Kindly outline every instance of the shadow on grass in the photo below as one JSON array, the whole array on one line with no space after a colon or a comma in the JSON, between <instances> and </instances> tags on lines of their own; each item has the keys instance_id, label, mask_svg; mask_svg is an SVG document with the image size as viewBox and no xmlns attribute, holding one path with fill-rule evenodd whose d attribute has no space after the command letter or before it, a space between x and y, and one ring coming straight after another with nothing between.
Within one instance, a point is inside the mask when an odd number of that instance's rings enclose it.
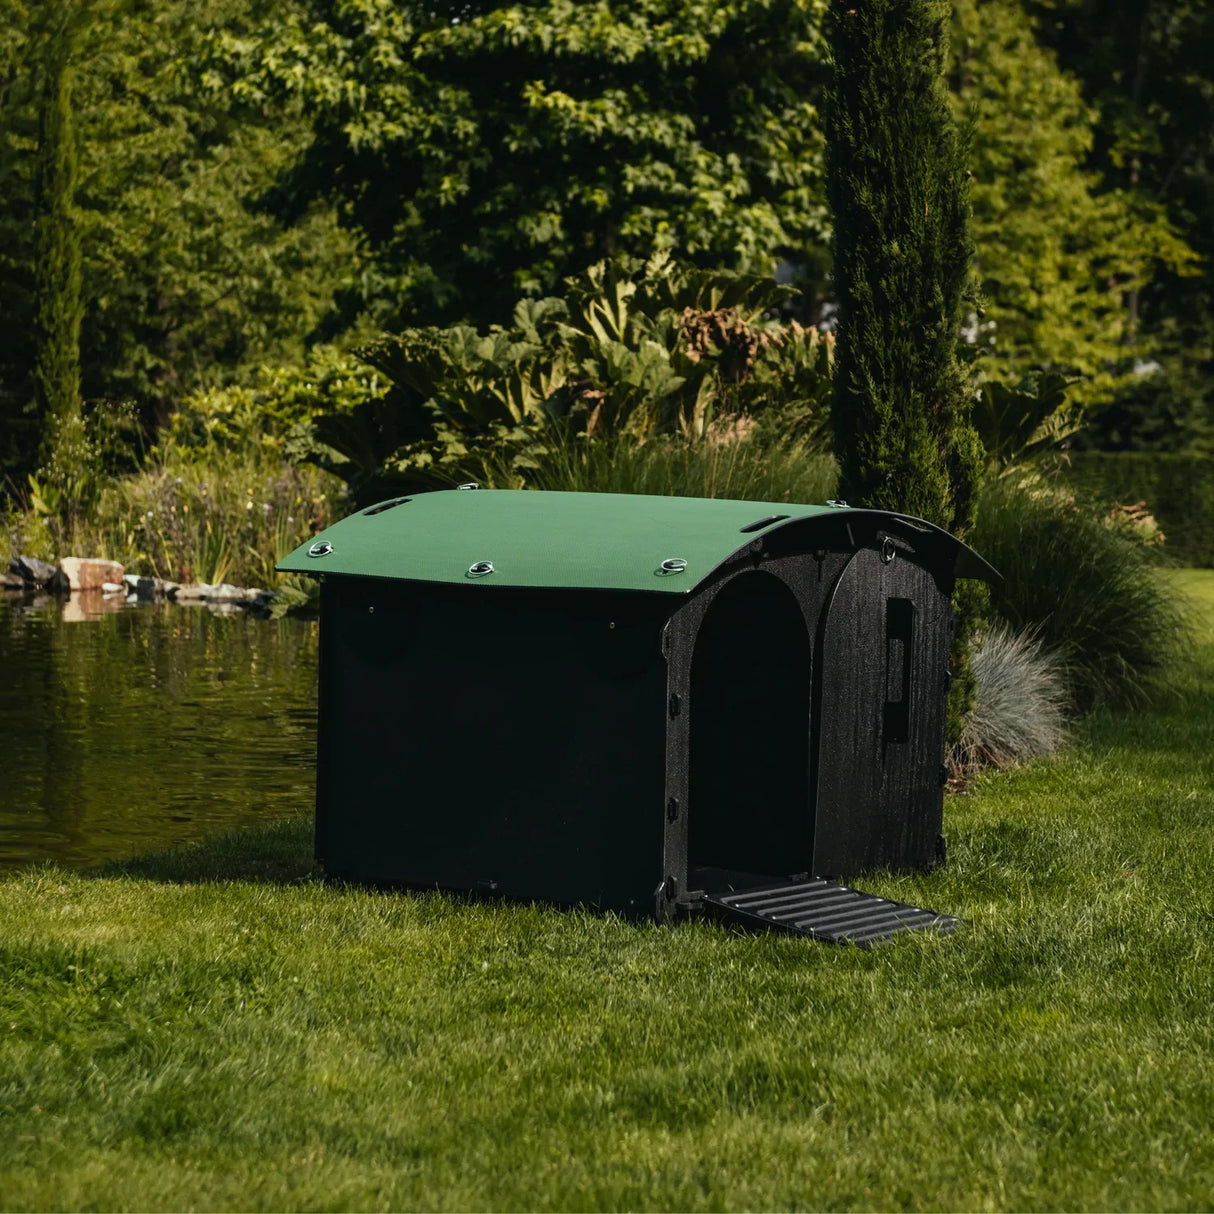
<instances>
[{"instance_id":1,"label":"shadow on grass","mask_svg":"<svg viewBox=\"0 0 1214 1214\"><path fill-rule=\"evenodd\" d=\"M146 854L85 869L80 875L92 878L125 877L174 884L196 884L218 882L247 882L267 884L292 884L313 879L319 876L313 853L313 824L311 816L306 816L230 832L199 843Z\"/></svg>"},{"instance_id":2,"label":"shadow on grass","mask_svg":"<svg viewBox=\"0 0 1214 1214\"><path fill-rule=\"evenodd\" d=\"M87 879L124 878L173 885L241 883L272 885L295 885L326 880L314 858L313 818L308 816L233 831L196 844L185 845L79 870L77 875ZM339 880L327 883L334 889L375 891L425 899L453 914L494 905L536 908L560 912L580 912L597 918L630 921L627 916L589 904L548 902L541 899L468 891L416 887L395 883L348 883ZM648 921L647 913L637 915L637 921Z\"/></svg>"}]
</instances>

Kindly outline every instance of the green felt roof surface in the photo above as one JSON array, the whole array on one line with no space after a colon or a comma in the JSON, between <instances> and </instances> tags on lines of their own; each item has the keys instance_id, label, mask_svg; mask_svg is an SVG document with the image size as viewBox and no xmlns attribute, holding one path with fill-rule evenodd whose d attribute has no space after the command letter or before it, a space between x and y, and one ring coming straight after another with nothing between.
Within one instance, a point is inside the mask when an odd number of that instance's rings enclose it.
<instances>
[{"instance_id":1,"label":"green felt roof surface","mask_svg":"<svg viewBox=\"0 0 1214 1214\"><path fill-rule=\"evenodd\" d=\"M740 529L770 515L786 515L788 521L836 511L827 506L637 495L498 490L452 490L418 494L378 513L363 511L343 519L292 552L278 564L279 571L312 574L328 573L421 581L506 586L636 590L675 594L686 593L727 558L767 531L744 534ZM659 573L663 560L686 561L685 572L670 574ZM467 573L477 562L492 562L493 572L477 579ZM320 541L333 545L331 553L310 557L307 550Z\"/></svg>"}]
</instances>

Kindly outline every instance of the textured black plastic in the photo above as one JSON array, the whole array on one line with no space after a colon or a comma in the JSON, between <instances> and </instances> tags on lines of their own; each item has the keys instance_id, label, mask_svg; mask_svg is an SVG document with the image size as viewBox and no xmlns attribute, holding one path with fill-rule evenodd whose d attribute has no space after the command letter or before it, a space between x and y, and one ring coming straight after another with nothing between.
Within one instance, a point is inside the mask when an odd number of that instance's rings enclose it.
<instances>
[{"instance_id":1,"label":"textured black plastic","mask_svg":"<svg viewBox=\"0 0 1214 1214\"><path fill-rule=\"evenodd\" d=\"M936 861L938 836L942 834L943 790L938 776L944 753L951 605L926 569L902 555L887 564L876 549L862 549L849 561L834 590L819 629L816 705L818 767L815 794L816 813L813 873L820 876L846 877L877 868L909 869L931 868Z\"/></svg>"},{"instance_id":2,"label":"textured black plastic","mask_svg":"<svg viewBox=\"0 0 1214 1214\"><path fill-rule=\"evenodd\" d=\"M819 940L852 943L865 948L906 930L930 931L940 934L950 933L960 924L958 919L918 907L885 899L824 880L780 883L736 892L723 892L704 896L704 907L715 917L757 928L767 928L806 935Z\"/></svg>"},{"instance_id":3,"label":"textured black plastic","mask_svg":"<svg viewBox=\"0 0 1214 1214\"><path fill-rule=\"evenodd\" d=\"M321 698L324 710L318 797L318 853L327 875L363 882L497 892L506 896L566 903L587 902L633 914L647 914L660 872L664 765L662 616L647 597L504 590L489 599L454 587L329 578L322 599Z\"/></svg>"}]
</instances>

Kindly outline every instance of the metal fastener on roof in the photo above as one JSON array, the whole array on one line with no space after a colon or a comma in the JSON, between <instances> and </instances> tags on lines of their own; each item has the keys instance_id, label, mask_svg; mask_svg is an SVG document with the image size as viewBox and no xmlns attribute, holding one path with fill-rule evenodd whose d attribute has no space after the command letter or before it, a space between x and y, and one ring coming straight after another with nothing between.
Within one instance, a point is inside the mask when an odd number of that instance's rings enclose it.
<instances>
[{"instance_id":1,"label":"metal fastener on roof","mask_svg":"<svg viewBox=\"0 0 1214 1214\"><path fill-rule=\"evenodd\" d=\"M838 508L848 508L848 504L845 500L839 499L829 499L826 503L827 507Z\"/></svg>"},{"instance_id":2,"label":"metal fastener on roof","mask_svg":"<svg viewBox=\"0 0 1214 1214\"><path fill-rule=\"evenodd\" d=\"M308 556L313 558L326 556L333 551L333 545L327 541L319 541L312 544L308 549Z\"/></svg>"},{"instance_id":3,"label":"metal fastener on roof","mask_svg":"<svg viewBox=\"0 0 1214 1214\"><path fill-rule=\"evenodd\" d=\"M466 576L473 578L478 578L486 576L494 572L494 566L492 562L488 561L478 561L468 568Z\"/></svg>"},{"instance_id":4,"label":"metal fastener on roof","mask_svg":"<svg viewBox=\"0 0 1214 1214\"><path fill-rule=\"evenodd\" d=\"M665 576L672 575L684 572L687 567L687 560L680 558L667 558L662 561L658 570L654 571L660 576Z\"/></svg>"},{"instance_id":5,"label":"metal fastener on roof","mask_svg":"<svg viewBox=\"0 0 1214 1214\"><path fill-rule=\"evenodd\" d=\"M480 486L479 483L473 482L464 483L457 486L457 490L479 490Z\"/></svg>"}]
</instances>

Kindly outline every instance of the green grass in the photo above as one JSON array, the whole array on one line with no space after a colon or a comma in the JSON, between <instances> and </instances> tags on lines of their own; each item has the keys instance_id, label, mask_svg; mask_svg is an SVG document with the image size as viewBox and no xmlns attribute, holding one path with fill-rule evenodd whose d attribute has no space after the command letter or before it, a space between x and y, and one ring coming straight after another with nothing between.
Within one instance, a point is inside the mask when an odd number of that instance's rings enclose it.
<instances>
[{"instance_id":1,"label":"green grass","mask_svg":"<svg viewBox=\"0 0 1214 1214\"><path fill-rule=\"evenodd\" d=\"M1186 568L1171 568L1163 571L1163 575L1173 588L1182 594L1206 637L1214 637L1214 572L1206 569Z\"/></svg>"},{"instance_id":2,"label":"green grass","mask_svg":"<svg viewBox=\"0 0 1214 1214\"><path fill-rule=\"evenodd\" d=\"M1214 1192L1214 573L1169 575L1202 600L1208 629L1194 649L1185 684L1148 714L1097 714L1061 761L988 777L947 805L950 865L932 876L872 878L864 887L963 915L967 924L952 938L910 936L869 952L694 923L668 930L587 913L325 887L311 879L307 823L291 823L86 876L43 870L0 883L0 1205L8 1209L613 1208L1211 1209Z\"/></svg>"}]
</instances>

